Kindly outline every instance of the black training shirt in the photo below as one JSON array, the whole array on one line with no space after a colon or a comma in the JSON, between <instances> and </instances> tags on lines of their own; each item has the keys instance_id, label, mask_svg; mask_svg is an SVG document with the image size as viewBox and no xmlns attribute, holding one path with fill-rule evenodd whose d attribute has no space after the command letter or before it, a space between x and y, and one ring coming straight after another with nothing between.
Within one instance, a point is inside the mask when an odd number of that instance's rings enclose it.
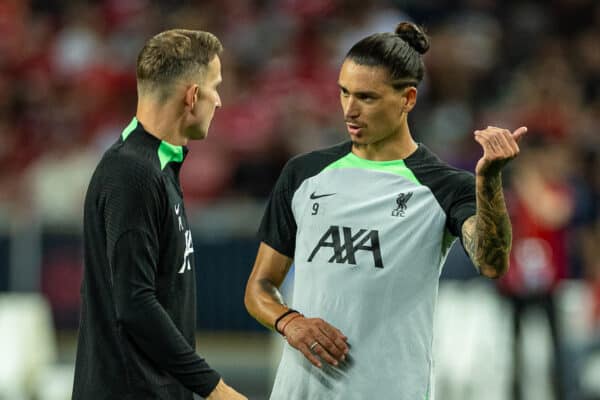
<instances>
[{"instance_id":1,"label":"black training shirt","mask_svg":"<svg viewBox=\"0 0 600 400\"><path fill-rule=\"evenodd\" d=\"M153 136L134 118L118 140L104 155L93 175L86 196L84 210L84 277L81 290L82 306L73 395L74 400L126 399L131 400L146 399L192 400L192 391L206 397L214 388L221 377L195 351L196 298L194 259L191 231L187 221L179 179L179 171L187 151L185 147L171 145Z\"/></svg>"}]
</instances>

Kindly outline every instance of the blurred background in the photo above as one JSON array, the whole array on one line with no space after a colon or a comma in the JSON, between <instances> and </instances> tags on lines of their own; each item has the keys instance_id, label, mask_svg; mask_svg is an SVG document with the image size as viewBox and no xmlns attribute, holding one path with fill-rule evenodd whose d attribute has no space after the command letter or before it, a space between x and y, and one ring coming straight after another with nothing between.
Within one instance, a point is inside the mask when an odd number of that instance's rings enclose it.
<instances>
[{"instance_id":1,"label":"blurred background","mask_svg":"<svg viewBox=\"0 0 600 400\"><path fill-rule=\"evenodd\" d=\"M0 400L70 399L79 311L79 288L82 275L82 203L89 178L102 153L113 143L136 112L135 60L145 40L164 29L176 27L213 31L224 43L222 96L223 108L217 111L207 140L192 144L181 178L194 237L198 283L198 350L233 385L253 399L268 399L282 341L250 318L243 307L243 293L258 244L254 236L268 195L285 161L294 155L347 139L338 99L337 74L345 52L360 38L375 32L392 31L399 21L411 20L426 27L432 47L425 57L427 71L410 124L412 134L452 165L472 171L481 153L471 133L489 124L514 129L522 125L530 127L520 155L505 172L506 198L513 219L514 239L510 273L498 282L478 278L461 248L453 248L442 274L436 322L436 389L439 400L600 399L600 164L600 2L593 0L503 1L483 0L171 0L0 0ZM289 297L290 281L283 288Z\"/></svg>"}]
</instances>

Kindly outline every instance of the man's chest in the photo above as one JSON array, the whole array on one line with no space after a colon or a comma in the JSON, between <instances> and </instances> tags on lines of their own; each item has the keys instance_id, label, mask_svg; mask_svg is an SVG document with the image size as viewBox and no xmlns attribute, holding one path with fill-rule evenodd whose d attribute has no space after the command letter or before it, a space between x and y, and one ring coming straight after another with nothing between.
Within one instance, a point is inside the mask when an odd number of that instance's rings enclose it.
<instances>
[{"instance_id":1,"label":"man's chest","mask_svg":"<svg viewBox=\"0 0 600 400\"><path fill-rule=\"evenodd\" d=\"M445 215L429 189L417 183L392 174L374 173L370 171L334 171L321 175L315 176L303 183L293 196L292 209L297 226L296 239L296 256L307 263L322 263L353 266L364 265L382 270L390 260L396 260L420 243L433 238L435 242L444 232Z\"/></svg>"},{"instance_id":2,"label":"man's chest","mask_svg":"<svg viewBox=\"0 0 600 400\"><path fill-rule=\"evenodd\" d=\"M389 230L400 229L413 229L422 224L423 217L428 213L441 211L429 188L391 174L375 173L368 171L359 171L334 170L316 176L306 180L293 195L292 210L299 229L308 229L312 227L340 225L367 230L378 228Z\"/></svg>"},{"instance_id":3,"label":"man's chest","mask_svg":"<svg viewBox=\"0 0 600 400\"><path fill-rule=\"evenodd\" d=\"M166 201L166 208L161 228L161 262L168 273L183 274L187 272L191 272L194 266L194 252L192 232L188 219L182 194L175 184L168 181L165 183Z\"/></svg>"}]
</instances>

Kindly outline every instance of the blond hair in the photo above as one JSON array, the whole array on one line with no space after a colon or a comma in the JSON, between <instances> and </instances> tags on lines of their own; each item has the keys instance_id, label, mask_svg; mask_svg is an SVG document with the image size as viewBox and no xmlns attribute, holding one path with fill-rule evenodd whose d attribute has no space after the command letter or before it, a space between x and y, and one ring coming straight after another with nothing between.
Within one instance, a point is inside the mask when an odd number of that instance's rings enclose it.
<instances>
[{"instance_id":1,"label":"blond hair","mask_svg":"<svg viewBox=\"0 0 600 400\"><path fill-rule=\"evenodd\" d=\"M138 89L138 95L156 94L162 101L167 97L173 84L182 79L188 78L203 71L212 59L223 51L222 44L216 36L208 32L182 29L174 29L162 32L149 39L138 55L136 72Z\"/></svg>"}]
</instances>

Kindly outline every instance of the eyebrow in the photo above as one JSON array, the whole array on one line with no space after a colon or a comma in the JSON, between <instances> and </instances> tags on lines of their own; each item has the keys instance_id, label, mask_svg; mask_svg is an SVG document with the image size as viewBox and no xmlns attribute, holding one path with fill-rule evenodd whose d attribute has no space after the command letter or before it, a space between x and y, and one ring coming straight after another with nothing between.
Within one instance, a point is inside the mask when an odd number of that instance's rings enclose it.
<instances>
[{"instance_id":1,"label":"eyebrow","mask_svg":"<svg viewBox=\"0 0 600 400\"><path fill-rule=\"evenodd\" d=\"M377 92L371 91L357 91L353 93L356 95L360 95L374 97L378 97L381 95ZM339 82L338 85L340 89L349 93L351 92Z\"/></svg>"}]
</instances>

